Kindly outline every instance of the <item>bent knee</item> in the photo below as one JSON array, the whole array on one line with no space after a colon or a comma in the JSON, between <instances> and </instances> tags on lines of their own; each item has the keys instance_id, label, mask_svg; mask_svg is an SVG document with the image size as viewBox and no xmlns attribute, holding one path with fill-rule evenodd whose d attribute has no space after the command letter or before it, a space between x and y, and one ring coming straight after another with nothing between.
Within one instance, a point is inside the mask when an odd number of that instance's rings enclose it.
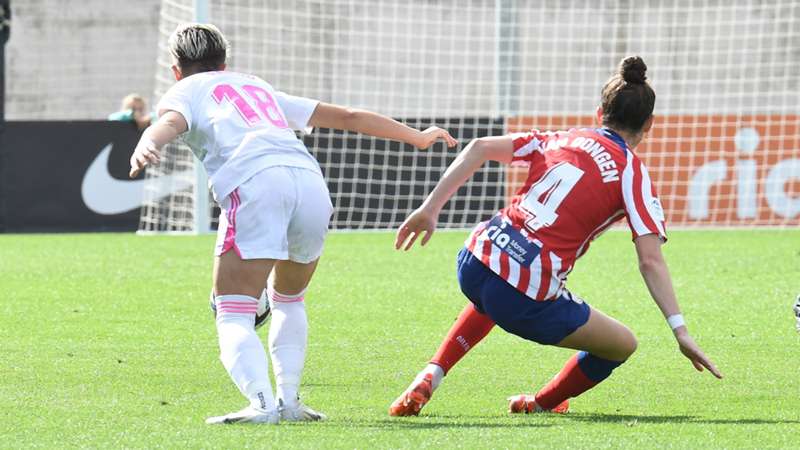
<instances>
[{"instance_id":1,"label":"bent knee","mask_svg":"<svg viewBox=\"0 0 800 450\"><path fill-rule=\"evenodd\" d=\"M623 326L621 329L616 330L611 341L599 351L594 352L598 356L607 359L621 362L626 360L636 351L638 344L637 340L633 333L626 327Z\"/></svg>"},{"instance_id":2,"label":"bent knee","mask_svg":"<svg viewBox=\"0 0 800 450\"><path fill-rule=\"evenodd\" d=\"M621 340L618 350L620 359L624 360L629 358L636 350L638 346L638 342L635 336L629 329L625 328L625 331L622 333Z\"/></svg>"}]
</instances>

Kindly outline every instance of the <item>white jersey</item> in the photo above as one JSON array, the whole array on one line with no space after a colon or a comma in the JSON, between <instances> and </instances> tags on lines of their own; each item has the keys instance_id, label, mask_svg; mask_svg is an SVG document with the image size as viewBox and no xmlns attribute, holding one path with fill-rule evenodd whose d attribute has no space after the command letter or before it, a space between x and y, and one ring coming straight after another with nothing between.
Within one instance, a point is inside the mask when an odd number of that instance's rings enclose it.
<instances>
[{"instance_id":1,"label":"white jersey","mask_svg":"<svg viewBox=\"0 0 800 450\"><path fill-rule=\"evenodd\" d=\"M315 100L291 96L273 89L271 85L258 77L227 71L215 71L195 74L183 79L170 88L157 105L159 117L170 110L180 113L188 124L188 130L183 136L183 140L203 163L209 178L209 186L216 201L220 202L241 184L263 169L274 166L284 166L306 168L321 174L320 166L292 130L306 130L310 118L319 102Z\"/></svg>"}]
</instances>

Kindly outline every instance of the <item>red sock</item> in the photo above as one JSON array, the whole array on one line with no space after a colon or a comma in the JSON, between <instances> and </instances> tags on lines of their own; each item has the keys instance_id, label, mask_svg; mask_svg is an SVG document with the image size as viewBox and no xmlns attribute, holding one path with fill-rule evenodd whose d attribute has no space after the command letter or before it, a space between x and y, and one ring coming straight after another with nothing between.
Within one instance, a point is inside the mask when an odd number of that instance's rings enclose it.
<instances>
[{"instance_id":1,"label":"red sock","mask_svg":"<svg viewBox=\"0 0 800 450\"><path fill-rule=\"evenodd\" d=\"M476 310L472 303L468 303L462 311L454 324L449 331L433 358L430 362L439 366L444 370L445 374L473 347L485 337L491 330L495 324L487 315L482 314Z\"/></svg>"},{"instance_id":2,"label":"red sock","mask_svg":"<svg viewBox=\"0 0 800 450\"><path fill-rule=\"evenodd\" d=\"M598 384L586 375L579 365L579 353L570 358L560 372L555 377L536 394L535 399L537 405L544 409L552 409L568 398L574 397L582 393Z\"/></svg>"}]
</instances>

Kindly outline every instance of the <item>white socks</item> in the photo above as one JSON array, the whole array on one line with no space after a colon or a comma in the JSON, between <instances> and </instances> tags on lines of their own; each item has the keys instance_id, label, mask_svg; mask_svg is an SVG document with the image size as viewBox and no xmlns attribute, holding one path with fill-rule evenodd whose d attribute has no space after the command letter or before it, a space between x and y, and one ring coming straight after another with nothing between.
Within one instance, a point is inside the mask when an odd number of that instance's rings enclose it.
<instances>
[{"instance_id":1,"label":"white socks","mask_svg":"<svg viewBox=\"0 0 800 450\"><path fill-rule=\"evenodd\" d=\"M297 407L298 391L301 376L304 365L308 331L308 325L304 302L305 291L295 295L288 296L277 292L270 286L267 291L268 296L272 310L272 315L269 333L269 345L277 389L276 397L289 407Z\"/></svg>"},{"instance_id":2,"label":"white socks","mask_svg":"<svg viewBox=\"0 0 800 450\"><path fill-rule=\"evenodd\" d=\"M222 295L215 298L217 317L216 321L219 338L220 352L220 359L236 385L254 408L270 411L276 408L268 375L268 364L265 350L253 327L258 300L252 297L241 295ZM286 407L296 407L301 374L304 366L308 329L307 317L304 304L304 292L290 296L278 293L270 287L267 292L272 310L272 315L268 339L278 397Z\"/></svg>"},{"instance_id":3,"label":"white socks","mask_svg":"<svg viewBox=\"0 0 800 450\"><path fill-rule=\"evenodd\" d=\"M436 390L445 375L443 369L439 366L435 364L429 363L417 376L413 384L415 384L422 380L426 374L431 373L432 377L431 386L432 384L432 390Z\"/></svg>"},{"instance_id":4,"label":"white socks","mask_svg":"<svg viewBox=\"0 0 800 450\"><path fill-rule=\"evenodd\" d=\"M216 324L218 332L220 351L220 360L243 395L248 398L252 407L267 411L274 411L276 407L268 374L268 363L264 348L254 329L255 312L258 306L258 299L243 295L218 295L215 300L217 313Z\"/></svg>"}]
</instances>

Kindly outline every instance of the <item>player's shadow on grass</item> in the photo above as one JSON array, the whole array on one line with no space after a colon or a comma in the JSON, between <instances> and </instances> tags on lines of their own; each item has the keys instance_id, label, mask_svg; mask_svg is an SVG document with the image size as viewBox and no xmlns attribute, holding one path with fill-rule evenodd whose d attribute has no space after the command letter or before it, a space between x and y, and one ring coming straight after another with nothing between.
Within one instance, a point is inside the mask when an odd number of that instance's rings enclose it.
<instances>
[{"instance_id":1,"label":"player's shadow on grass","mask_svg":"<svg viewBox=\"0 0 800 450\"><path fill-rule=\"evenodd\" d=\"M621 423L631 426L641 423L653 424L668 423L723 424L800 424L800 420L776 420L753 418L725 419L707 419L696 416L688 415L641 415L619 414L570 413L564 416L566 420L572 420L598 423Z\"/></svg>"},{"instance_id":2,"label":"player's shadow on grass","mask_svg":"<svg viewBox=\"0 0 800 450\"><path fill-rule=\"evenodd\" d=\"M494 416L468 416L431 414L415 418L389 418L374 420L349 420L348 425L365 428L400 429L438 429L449 428L453 429L468 428L502 429L507 428L547 428L556 425L552 423L543 423L530 416L514 416L514 420L509 422L507 417L501 418ZM616 423L633 427L638 425L651 424L677 423L690 424L718 424L722 425L737 424L800 424L800 420L774 420L750 418L732 419L704 419L697 416L687 415L646 415L612 414L572 413L564 415L547 415L546 417L559 420L598 423ZM323 422L322 425L334 425L334 422Z\"/></svg>"},{"instance_id":3,"label":"player's shadow on grass","mask_svg":"<svg viewBox=\"0 0 800 450\"><path fill-rule=\"evenodd\" d=\"M351 424L366 428L401 428L426 429L459 428L494 428L498 429L507 428L518 428L522 427L539 428L553 427L551 424L521 421L508 422L507 419L499 419L495 417L485 418L485 421L480 421L481 417L477 416L470 417L466 421L463 416L450 416L428 415L415 418L402 418L356 421L352 421Z\"/></svg>"}]
</instances>

